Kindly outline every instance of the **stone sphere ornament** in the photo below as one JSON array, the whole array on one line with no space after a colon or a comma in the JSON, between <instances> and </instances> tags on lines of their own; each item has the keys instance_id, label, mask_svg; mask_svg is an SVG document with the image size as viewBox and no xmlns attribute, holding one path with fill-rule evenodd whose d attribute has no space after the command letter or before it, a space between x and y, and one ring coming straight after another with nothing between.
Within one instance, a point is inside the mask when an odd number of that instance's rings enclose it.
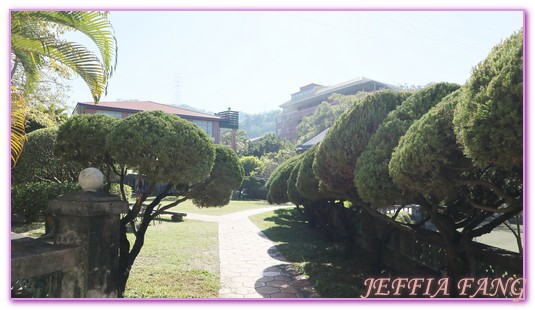
<instances>
[{"instance_id":1,"label":"stone sphere ornament","mask_svg":"<svg viewBox=\"0 0 535 310\"><path fill-rule=\"evenodd\" d=\"M78 180L79 184L83 191L90 191L95 192L103 185L104 181L104 177L101 171L92 167L90 167L83 170L79 175Z\"/></svg>"}]
</instances>

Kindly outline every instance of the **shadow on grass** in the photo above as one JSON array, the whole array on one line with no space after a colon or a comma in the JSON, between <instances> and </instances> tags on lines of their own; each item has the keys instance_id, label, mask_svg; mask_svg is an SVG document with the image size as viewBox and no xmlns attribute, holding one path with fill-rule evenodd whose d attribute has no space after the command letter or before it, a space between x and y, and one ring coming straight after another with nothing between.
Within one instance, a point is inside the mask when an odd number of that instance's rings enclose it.
<instances>
[{"instance_id":1,"label":"shadow on grass","mask_svg":"<svg viewBox=\"0 0 535 310\"><path fill-rule=\"evenodd\" d=\"M277 225L266 229L262 232L271 240L276 243L278 248L288 262L294 263L302 272L308 276L310 281L320 295L325 298L359 298L364 287L364 275L367 268L364 258L357 256L349 258L344 258L344 246L340 244L327 242L321 230L309 227L303 215L297 209L280 209L274 211L275 215L264 219L264 221L271 222Z\"/></svg>"}]
</instances>

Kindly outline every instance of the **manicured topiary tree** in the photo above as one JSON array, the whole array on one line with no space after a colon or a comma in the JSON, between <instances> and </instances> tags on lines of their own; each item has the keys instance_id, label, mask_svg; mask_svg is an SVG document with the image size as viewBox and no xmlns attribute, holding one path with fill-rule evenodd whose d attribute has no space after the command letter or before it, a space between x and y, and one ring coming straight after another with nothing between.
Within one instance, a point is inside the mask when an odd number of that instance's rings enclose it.
<instances>
[{"instance_id":1,"label":"manicured topiary tree","mask_svg":"<svg viewBox=\"0 0 535 310\"><path fill-rule=\"evenodd\" d=\"M340 198L351 194L355 199L353 182L355 165L357 159L364 150L371 136L383 121L387 114L399 105L408 97L408 93L396 92L388 90L374 93L360 99L336 121L323 140L319 145L313 166L314 172L318 179L326 185L329 190L339 193Z\"/></svg>"},{"instance_id":2,"label":"manicured topiary tree","mask_svg":"<svg viewBox=\"0 0 535 310\"><path fill-rule=\"evenodd\" d=\"M466 98L456 108L454 120L456 134L465 154L482 166L492 164L506 168L523 166L523 78L523 30L520 30L494 48L485 60L477 65L473 70L472 74L466 85Z\"/></svg>"},{"instance_id":3,"label":"manicured topiary tree","mask_svg":"<svg viewBox=\"0 0 535 310\"><path fill-rule=\"evenodd\" d=\"M164 197L168 195L173 187L180 189L181 194L187 195L189 189L195 185L203 182L209 177L216 157L215 147L210 138L203 130L191 123L177 116L158 111L138 113L120 121L112 129L107 140L107 147L112 157L118 163L136 171L149 185L147 191L138 197L136 202L127 215L121 219L121 238L119 266L121 275L120 284L121 291L124 291L130 270L143 245L146 231L150 223L156 215L154 211ZM136 231L134 243L131 247L126 235L126 226L132 222L140 212L142 204L155 188L157 182L167 185L146 208L141 223ZM185 196L166 206L158 209L161 212L189 198Z\"/></svg>"},{"instance_id":4,"label":"manicured topiary tree","mask_svg":"<svg viewBox=\"0 0 535 310\"><path fill-rule=\"evenodd\" d=\"M57 144L55 150L56 154L64 161L74 161L80 163L84 168L93 167L100 169L104 174L106 181L105 190L108 191L112 180L116 177L123 178L126 173L125 166L118 166L110 154L107 141L110 132L119 121L118 119L104 114L75 114L60 126L58 130Z\"/></svg>"},{"instance_id":5,"label":"manicured topiary tree","mask_svg":"<svg viewBox=\"0 0 535 310\"><path fill-rule=\"evenodd\" d=\"M230 201L232 191L241 185L244 175L244 170L235 152L229 147L222 145L215 145L216 151L216 156L214 165L207 179L193 186L185 196L192 199L194 204L200 207L211 207L227 205Z\"/></svg>"},{"instance_id":6,"label":"manicured topiary tree","mask_svg":"<svg viewBox=\"0 0 535 310\"><path fill-rule=\"evenodd\" d=\"M417 120L431 108L439 102L447 95L458 89L460 86L456 84L446 83L439 83L425 87L412 95L394 110L388 114L384 121L370 139L368 144L362 154L357 160L354 172L354 183L361 198L375 207L385 207L406 202L403 192L398 189L391 180L388 170L388 165L391 155L399 140L413 122Z\"/></svg>"},{"instance_id":7,"label":"manicured topiary tree","mask_svg":"<svg viewBox=\"0 0 535 310\"><path fill-rule=\"evenodd\" d=\"M300 194L304 197L309 201L326 200L334 199L336 196L336 194L328 190L325 186L321 184L319 180L315 175L313 169L313 165L315 157L318 147L318 145L316 144L304 153L300 163L296 183L296 187Z\"/></svg>"},{"instance_id":8,"label":"manicured topiary tree","mask_svg":"<svg viewBox=\"0 0 535 310\"><path fill-rule=\"evenodd\" d=\"M401 138L397 147L390 157L389 172L394 183L403 190L415 193L429 194L441 197L446 197L454 192L455 185L452 181L452 177L458 177L459 173L454 171L470 171L473 167L463 154L456 142L452 121L454 108L463 98L463 92L460 90L448 96L421 118L414 123Z\"/></svg>"},{"instance_id":9,"label":"manicured topiary tree","mask_svg":"<svg viewBox=\"0 0 535 310\"><path fill-rule=\"evenodd\" d=\"M401 139L389 162L389 171L395 184L401 189L418 195L418 202L423 206L440 233L446 245L448 264L448 274L453 284L461 277L468 275L468 264L467 245L473 238L489 232L497 226L521 211L522 185L521 175L511 171L507 172L494 167L478 168L472 164L472 161L464 156L456 140L452 123L454 108L465 99L463 91L457 91L444 99L410 127ZM502 214L489 222L484 221L496 212Z\"/></svg>"},{"instance_id":10,"label":"manicured topiary tree","mask_svg":"<svg viewBox=\"0 0 535 310\"><path fill-rule=\"evenodd\" d=\"M239 187L243 174L243 169L235 153L227 147L214 145L209 137L201 128L177 116L158 111L137 113L121 121L92 116L85 116L68 123L63 129L75 132L87 131L93 140L92 133L99 131L90 127L102 125L100 121L111 121L113 126L101 132L97 143L105 143L89 150L82 138L74 139L72 133L64 138L72 145L79 143L82 150L74 153L79 160L93 160L98 164L98 160L108 161L111 166L119 166L124 173L128 169L136 171L148 184L146 191L140 194L129 211L121 220L121 226L119 266L120 276L119 282L120 294L122 297L131 268L143 245L146 232L151 221L170 208L188 199L192 199L196 205L205 207L212 206L221 206L228 203L232 189ZM157 184L165 184L152 201L145 206L141 222L137 227L133 223L149 196L153 195ZM131 246L126 234L128 224L134 229L135 240ZM174 201L162 206L162 199L172 194L178 198ZM120 177L120 186L124 189L124 178ZM64 150L68 151L68 143L64 143Z\"/></svg>"},{"instance_id":11,"label":"manicured topiary tree","mask_svg":"<svg viewBox=\"0 0 535 310\"><path fill-rule=\"evenodd\" d=\"M62 158L78 162L87 167L93 166L98 168L104 163L110 163L111 159L107 147L106 141L109 134L119 120L113 117L102 114L75 114L59 127L56 151Z\"/></svg>"},{"instance_id":12,"label":"manicured topiary tree","mask_svg":"<svg viewBox=\"0 0 535 310\"><path fill-rule=\"evenodd\" d=\"M288 180L292 172L295 167L300 161L301 155L297 155L289 159L278 166L267 181L266 186L268 188L268 192L267 199L269 203L274 204L279 204L289 202L288 193Z\"/></svg>"},{"instance_id":13,"label":"manicured topiary tree","mask_svg":"<svg viewBox=\"0 0 535 310\"><path fill-rule=\"evenodd\" d=\"M297 206L303 206L309 203L308 199L300 194L297 188L297 183L298 173L300 169L302 162L302 155L300 160L295 164L291 172L287 181L287 195L289 201Z\"/></svg>"},{"instance_id":14,"label":"manicured topiary tree","mask_svg":"<svg viewBox=\"0 0 535 310\"><path fill-rule=\"evenodd\" d=\"M267 189L265 185L266 181L262 179L252 176L246 176L243 180L241 186L241 190L244 191L244 197L247 199L258 199L267 200Z\"/></svg>"},{"instance_id":15,"label":"manicured topiary tree","mask_svg":"<svg viewBox=\"0 0 535 310\"><path fill-rule=\"evenodd\" d=\"M54 127L39 129L27 134L27 141L25 144L25 150L19 159L18 164L12 171L12 184L16 184L30 182L54 182L59 183L76 181L79 173L82 169L80 165L70 160L62 160L54 153L54 149L57 142L57 135L58 129Z\"/></svg>"}]
</instances>

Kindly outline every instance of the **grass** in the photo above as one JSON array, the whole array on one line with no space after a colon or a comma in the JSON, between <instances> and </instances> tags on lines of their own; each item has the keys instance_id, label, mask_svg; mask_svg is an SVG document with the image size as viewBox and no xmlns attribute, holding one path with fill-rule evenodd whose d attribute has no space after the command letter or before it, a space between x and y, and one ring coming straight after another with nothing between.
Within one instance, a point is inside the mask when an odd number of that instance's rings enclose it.
<instances>
[{"instance_id":1,"label":"grass","mask_svg":"<svg viewBox=\"0 0 535 310\"><path fill-rule=\"evenodd\" d=\"M343 246L339 244L327 242L322 232L318 229L309 227L301 213L294 208L290 209L281 209L249 217L277 246L284 256L302 272L307 275L317 291L323 298L358 298L364 293L364 275L362 271L367 269L362 259L356 258L345 258Z\"/></svg>"},{"instance_id":2,"label":"grass","mask_svg":"<svg viewBox=\"0 0 535 310\"><path fill-rule=\"evenodd\" d=\"M131 298L214 298L218 296L220 286L218 246L218 228L217 223L185 219L185 221L179 223L162 220L162 223L151 224L146 234L145 244L135 262L130 275L124 297ZM36 238L44 234L44 221L25 224L15 224L11 227L13 232ZM129 241L133 241L133 235L129 234Z\"/></svg>"},{"instance_id":3,"label":"grass","mask_svg":"<svg viewBox=\"0 0 535 310\"><path fill-rule=\"evenodd\" d=\"M231 200L229 204L225 206L221 207L200 208L194 205L191 200L188 200L169 210L171 211L201 214L218 216L251 209L265 208L273 206L264 200L253 200L247 201L235 200ZM174 201L176 197L166 197L162 203L162 207L163 206ZM146 204L150 203L154 199L150 196L145 203Z\"/></svg>"},{"instance_id":4,"label":"grass","mask_svg":"<svg viewBox=\"0 0 535 310\"><path fill-rule=\"evenodd\" d=\"M218 228L217 223L197 221L187 219L180 223L164 221L150 226L146 233L145 244L135 262L128 281L124 297L131 298L214 298L218 296L220 286L218 246ZM133 235L129 233L129 239L133 241Z\"/></svg>"},{"instance_id":5,"label":"grass","mask_svg":"<svg viewBox=\"0 0 535 310\"><path fill-rule=\"evenodd\" d=\"M45 227L44 222L31 222L33 223L16 224L12 224L11 229L11 231L15 233L24 235L29 237L36 238L40 237L45 234Z\"/></svg>"}]
</instances>

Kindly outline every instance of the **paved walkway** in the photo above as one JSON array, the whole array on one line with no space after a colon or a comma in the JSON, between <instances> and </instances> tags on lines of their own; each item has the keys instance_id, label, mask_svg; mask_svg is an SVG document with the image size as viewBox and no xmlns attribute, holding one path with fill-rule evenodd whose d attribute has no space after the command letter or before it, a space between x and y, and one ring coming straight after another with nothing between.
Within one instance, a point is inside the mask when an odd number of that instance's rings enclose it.
<instances>
[{"instance_id":1,"label":"paved walkway","mask_svg":"<svg viewBox=\"0 0 535 310\"><path fill-rule=\"evenodd\" d=\"M256 214L287 207L286 205L266 208L248 210L220 216L213 216L188 213L187 218L197 220L219 222L219 248L221 287L219 294L221 298L320 298L304 275L299 274L286 260L276 247L247 217Z\"/></svg>"}]
</instances>

